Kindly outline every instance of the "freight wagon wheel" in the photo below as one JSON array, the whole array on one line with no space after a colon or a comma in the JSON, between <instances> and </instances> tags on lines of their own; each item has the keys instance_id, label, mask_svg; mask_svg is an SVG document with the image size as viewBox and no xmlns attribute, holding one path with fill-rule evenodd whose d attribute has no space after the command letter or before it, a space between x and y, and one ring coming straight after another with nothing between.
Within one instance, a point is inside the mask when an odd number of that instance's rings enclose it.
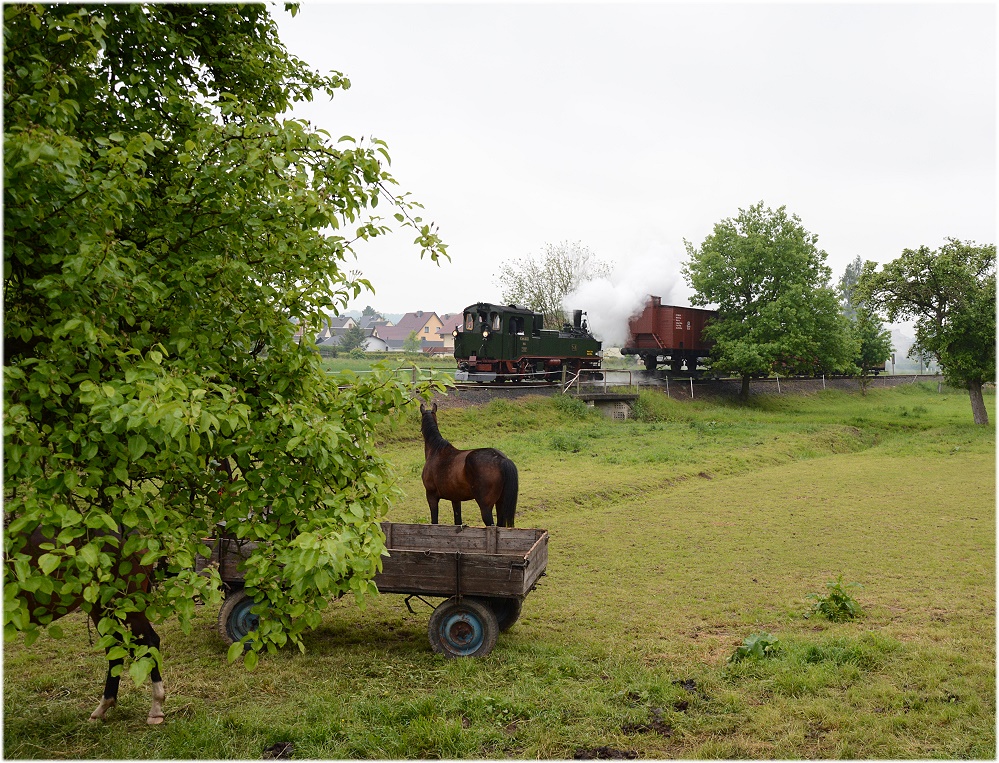
<instances>
[{"instance_id":1,"label":"freight wagon wheel","mask_svg":"<svg viewBox=\"0 0 999 763\"><path fill-rule=\"evenodd\" d=\"M657 357L654 355L645 355L644 360L645 366L647 371L652 372L656 371L657 363Z\"/></svg>"},{"instance_id":2,"label":"freight wagon wheel","mask_svg":"<svg viewBox=\"0 0 999 763\"><path fill-rule=\"evenodd\" d=\"M429 641L434 651L449 658L460 657L481 657L490 653L495 646L499 630L497 619L491 608L484 601L470 597L462 597L460 601L451 598L439 605L431 615L428 630Z\"/></svg>"},{"instance_id":3,"label":"freight wagon wheel","mask_svg":"<svg viewBox=\"0 0 999 763\"><path fill-rule=\"evenodd\" d=\"M514 625L521 613L523 603L523 599L518 598L496 597L491 597L486 600L493 612L497 620L499 632L504 632Z\"/></svg>"},{"instance_id":4,"label":"freight wagon wheel","mask_svg":"<svg viewBox=\"0 0 999 763\"><path fill-rule=\"evenodd\" d=\"M257 629L259 622L259 616L250 611L256 602L242 588L227 596L219 612L218 621L218 633L226 643L230 645L238 641L249 633Z\"/></svg>"}]
</instances>

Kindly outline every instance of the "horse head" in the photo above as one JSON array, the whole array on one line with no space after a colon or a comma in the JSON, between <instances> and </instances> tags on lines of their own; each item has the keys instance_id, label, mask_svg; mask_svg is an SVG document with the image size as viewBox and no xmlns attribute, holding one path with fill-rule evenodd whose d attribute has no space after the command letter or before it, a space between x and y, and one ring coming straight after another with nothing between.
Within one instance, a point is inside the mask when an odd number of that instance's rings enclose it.
<instances>
[{"instance_id":1,"label":"horse head","mask_svg":"<svg viewBox=\"0 0 999 763\"><path fill-rule=\"evenodd\" d=\"M437 406L436 402L432 403L432 408L428 410L422 401L420 404L420 409L421 415L425 415L429 412L433 416L436 422L436 414L438 406Z\"/></svg>"}]
</instances>

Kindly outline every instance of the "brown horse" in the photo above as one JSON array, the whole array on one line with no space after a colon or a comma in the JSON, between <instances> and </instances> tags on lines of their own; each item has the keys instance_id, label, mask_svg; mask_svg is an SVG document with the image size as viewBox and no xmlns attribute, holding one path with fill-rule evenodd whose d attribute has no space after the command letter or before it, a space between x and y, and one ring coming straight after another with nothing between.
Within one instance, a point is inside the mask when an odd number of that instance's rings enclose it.
<instances>
[{"instance_id":1,"label":"brown horse","mask_svg":"<svg viewBox=\"0 0 999 763\"><path fill-rule=\"evenodd\" d=\"M140 565L141 553L137 552L123 559L119 553L119 545L109 542L101 549L114 559L113 574L120 580L126 581L124 590L126 594L149 590L153 573L153 567ZM27 592L22 592L32 622L41 625L61 617L80 608L83 601L82 595L70 602L60 601L56 596L44 603ZM100 703L90 716L91 721L103 720L107 710L116 704L120 677L119 672L124 660L120 657L109 661L103 697ZM128 612L123 619L138 643L159 650L160 638L143 612ZM164 721L163 703L165 699L165 691L158 664L149 672L152 685L152 704L147 719L148 724L160 724ZM37 565L39 557L46 553L41 544L52 544L52 538L46 537L38 527L28 538L21 552L29 556L33 565ZM90 617L96 628L113 607L113 600L105 609L94 604L90 612ZM100 536L116 537L121 541L121 535L104 532ZM88 539L82 538L79 545L85 543Z\"/></svg>"},{"instance_id":2,"label":"brown horse","mask_svg":"<svg viewBox=\"0 0 999 763\"><path fill-rule=\"evenodd\" d=\"M439 432L436 416L437 406L435 402L430 410L421 403L422 422L421 427L424 440L426 461L422 474L433 525L437 524L440 499L450 500L454 510L454 524L461 525L461 501L476 500L486 527L493 525L492 507L496 506L496 525L503 527L513 527L518 493L518 472L513 462L498 450L491 448L468 450L457 450Z\"/></svg>"}]
</instances>

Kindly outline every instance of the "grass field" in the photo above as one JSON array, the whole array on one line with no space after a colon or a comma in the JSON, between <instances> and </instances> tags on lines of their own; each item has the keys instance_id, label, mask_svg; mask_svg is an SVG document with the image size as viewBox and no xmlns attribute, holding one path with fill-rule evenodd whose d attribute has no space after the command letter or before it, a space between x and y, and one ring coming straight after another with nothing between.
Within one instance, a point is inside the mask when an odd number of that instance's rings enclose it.
<instances>
[{"instance_id":1,"label":"grass field","mask_svg":"<svg viewBox=\"0 0 999 763\"><path fill-rule=\"evenodd\" d=\"M441 432L458 447L498 446L518 463L521 481L517 526L549 529L549 572L525 603L522 617L486 659L449 661L432 653L425 633L430 610L417 602L411 615L400 596L381 596L362 612L350 601L333 602L304 655L291 650L263 659L254 674L227 664L211 606L202 609L191 634L169 622L162 627L167 697L165 726L146 728L150 688L123 682L119 705L102 724L85 721L99 698L104 669L101 656L90 650L84 618L73 614L66 638L4 647L4 755L9 758L258 758L275 745L290 743L294 758L569 758L578 757L717 758L996 758L995 429L972 426L967 394L936 390L936 384L873 391L867 396L831 391L809 396L756 397L750 405L675 401L643 391L636 420L611 421L568 398L534 398L438 412ZM424 459L415 411L383 434L383 453L395 464L403 494L388 518L395 521L429 521L419 474ZM839 624L807 614L815 594L840 575L863 610L861 618ZM779 643L772 657L727 662L747 637L763 632ZM465 521L480 523L475 505L466 504Z\"/></svg>"}]
</instances>

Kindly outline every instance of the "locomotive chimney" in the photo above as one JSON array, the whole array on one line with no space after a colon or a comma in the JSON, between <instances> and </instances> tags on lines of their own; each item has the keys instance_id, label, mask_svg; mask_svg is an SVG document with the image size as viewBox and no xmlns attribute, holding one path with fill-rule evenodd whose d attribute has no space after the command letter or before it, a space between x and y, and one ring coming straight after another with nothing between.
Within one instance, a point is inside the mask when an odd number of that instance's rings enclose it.
<instances>
[{"instance_id":1,"label":"locomotive chimney","mask_svg":"<svg viewBox=\"0 0 999 763\"><path fill-rule=\"evenodd\" d=\"M573 327L577 329L581 329L582 310L573 310Z\"/></svg>"}]
</instances>

